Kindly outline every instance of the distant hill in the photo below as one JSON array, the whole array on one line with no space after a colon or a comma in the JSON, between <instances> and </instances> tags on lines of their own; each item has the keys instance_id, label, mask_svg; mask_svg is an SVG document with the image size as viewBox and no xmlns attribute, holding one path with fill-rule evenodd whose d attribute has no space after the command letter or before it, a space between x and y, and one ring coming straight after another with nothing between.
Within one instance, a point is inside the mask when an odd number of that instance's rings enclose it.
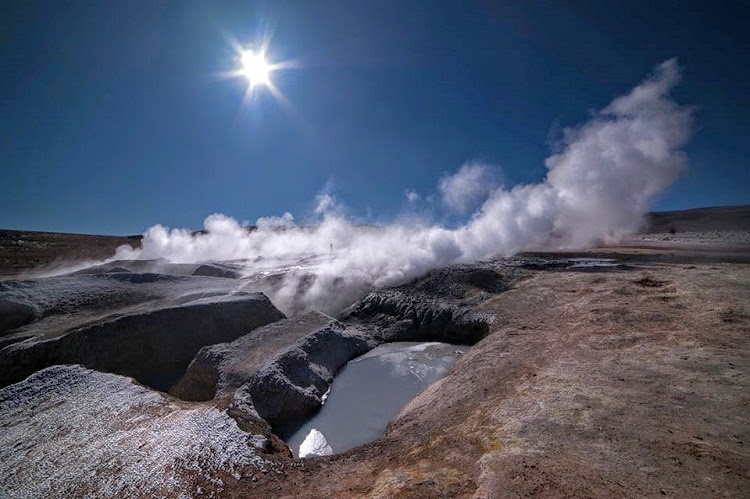
<instances>
[{"instance_id":1,"label":"distant hill","mask_svg":"<svg viewBox=\"0 0 750 499\"><path fill-rule=\"evenodd\" d=\"M12 230L0 230L0 277L5 277L13 275L21 271L59 261L103 260L112 256L118 246L126 244L136 247L140 247L142 236L138 235L124 236L107 236Z\"/></svg>"},{"instance_id":2,"label":"distant hill","mask_svg":"<svg viewBox=\"0 0 750 499\"><path fill-rule=\"evenodd\" d=\"M652 212L647 215L646 233L693 232L703 232L737 230L750 230L750 205L736 206L710 207L674 211Z\"/></svg>"}]
</instances>

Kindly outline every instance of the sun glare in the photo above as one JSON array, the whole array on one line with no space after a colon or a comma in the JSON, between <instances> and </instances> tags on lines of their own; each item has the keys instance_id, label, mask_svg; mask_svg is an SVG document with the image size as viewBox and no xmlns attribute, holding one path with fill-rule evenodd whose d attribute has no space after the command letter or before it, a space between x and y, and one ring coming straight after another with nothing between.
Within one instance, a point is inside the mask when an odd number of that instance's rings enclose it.
<instances>
[{"instance_id":1,"label":"sun glare","mask_svg":"<svg viewBox=\"0 0 750 499\"><path fill-rule=\"evenodd\" d=\"M264 35L262 42L257 43L253 46L242 45L232 35L228 34L227 38L234 52L234 68L216 74L220 78L241 79L246 83L244 94L240 108L246 110L262 94L269 93L288 111L293 112L291 105L281 91L274 83L272 75L278 71L298 67L298 63L294 60L270 61L266 58L270 41L270 36Z\"/></svg>"},{"instance_id":2,"label":"sun glare","mask_svg":"<svg viewBox=\"0 0 750 499\"><path fill-rule=\"evenodd\" d=\"M252 86L261 85L259 84L268 85L270 82L269 76L272 69L270 65L266 61L263 53L257 53L251 50L245 50L240 57L240 61L242 68L242 72Z\"/></svg>"}]
</instances>

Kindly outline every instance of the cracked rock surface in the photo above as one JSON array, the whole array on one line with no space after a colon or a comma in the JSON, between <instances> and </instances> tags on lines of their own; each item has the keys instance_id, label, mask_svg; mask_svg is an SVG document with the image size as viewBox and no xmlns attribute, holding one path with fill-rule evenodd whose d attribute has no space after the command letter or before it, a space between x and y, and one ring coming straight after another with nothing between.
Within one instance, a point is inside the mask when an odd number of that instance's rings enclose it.
<instances>
[{"instance_id":1,"label":"cracked rock surface","mask_svg":"<svg viewBox=\"0 0 750 499\"><path fill-rule=\"evenodd\" d=\"M238 480L275 467L262 450L267 437L245 432L226 413L208 405L188 405L134 383L132 379L94 371L77 366L54 366L38 372L23 381L0 390L0 490L4 497L57 497L85 495L99 497L203 495L213 495L222 491L226 480Z\"/></svg>"}]
</instances>

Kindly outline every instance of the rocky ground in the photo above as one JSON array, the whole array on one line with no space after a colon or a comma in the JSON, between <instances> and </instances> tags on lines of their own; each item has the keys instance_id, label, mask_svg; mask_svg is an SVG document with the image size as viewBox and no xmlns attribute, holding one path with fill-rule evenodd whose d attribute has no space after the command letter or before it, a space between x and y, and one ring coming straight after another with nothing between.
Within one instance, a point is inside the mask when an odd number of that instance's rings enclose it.
<instances>
[{"instance_id":1,"label":"rocky ground","mask_svg":"<svg viewBox=\"0 0 750 499\"><path fill-rule=\"evenodd\" d=\"M241 309L233 313L238 323L229 337L214 332L189 346L195 358L171 392L194 403L150 389L117 374L120 363L90 365L108 374L79 367L49 367L0 390L0 495L12 497L83 495L218 495L232 497L442 497L605 496L748 497L750 471L750 246L725 231L744 231L734 221L709 241L683 240L677 229L667 241L645 233L616 246L571 253L546 253L439 269L407 285L374 291L334 319L318 313L285 320L270 304L261 306L267 319L250 324ZM430 386L400 411L381 439L339 455L297 460L273 433L300 422L318 407L338 368L351 358L381 343L402 340L440 340L472 345L446 377ZM185 313L195 299L213 304L242 297L241 279L193 275L198 269L171 270L182 275L164 277L183 299L176 299L153 282L135 283L116 297L121 305L112 317L77 316L84 307L96 310L98 292L114 275L143 276L136 269L110 268L72 278L96 282L76 297L48 291L50 284L6 282L0 292L5 329L0 360L24 343L60 343L49 324L68 323L64 337L84 337L95 327L125 319L154 324L149 314L192 314L180 330L199 320L210 331L221 329L214 305ZM163 325L142 330L145 337L171 338L176 333ZM58 357L37 354L33 370L58 364ZM87 364L77 346L64 361ZM108 325L106 339L128 329ZM212 292L200 298L193 292L210 284ZM691 213L693 220L717 216ZM263 298L249 294L256 308ZM683 214L659 223L674 224Z\"/></svg>"},{"instance_id":2,"label":"rocky ground","mask_svg":"<svg viewBox=\"0 0 750 499\"><path fill-rule=\"evenodd\" d=\"M16 276L20 273L43 267L48 268L54 268L72 261L95 261L111 257L119 246L127 244L133 246L140 246L141 235L125 236L102 236L14 230L0 230L0 278L7 278Z\"/></svg>"},{"instance_id":3,"label":"rocky ground","mask_svg":"<svg viewBox=\"0 0 750 499\"><path fill-rule=\"evenodd\" d=\"M602 496L746 497L750 486L750 421L749 339L750 331L750 259L742 263L683 263L676 254L668 264L645 256L629 260L625 269L583 268L578 271L553 266L530 271L509 290L482 302L476 310L496 317L487 335L459 360L452 373L418 396L392 421L384 438L339 456L319 458L254 485L253 492L314 497L363 496L447 497ZM251 490L239 483L230 489L239 496Z\"/></svg>"},{"instance_id":4,"label":"rocky ground","mask_svg":"<svg viewBox=\"0 0 750 499\"><path fill-rule=\"evenodd\" d=\"M238 480L259 472L268 472L277 465L263 458L260 452L269 442L264 437L243 432L226 413L211 406L188 405L138 385L128 378L89 370L78 366L54 366L36 373L25 381L0 391L0 407L3 430L0 460L3 473L0 487L3 497L66 497L87 495L93 497L142 497L210 494L223 488L225 480Z\"/></svg>"},{"instance_id":5,"label":"rocky ground","mask_svg":"<svg viewBox=\"0 0 750 499\"><path fill-rule=\"evenodd\" d=\"M103 274L77 275L33 280L0 282L0 386L19 381L38 370L56 364L78 363L91 368L132 376L143 383L165 390L176 381L201 347L220 341L231 341L256 327L276 321L284 317L263 294L242 292L236 280L201 276L180 276L150 273L108 272Z\"/></svg>"}]
</instances>

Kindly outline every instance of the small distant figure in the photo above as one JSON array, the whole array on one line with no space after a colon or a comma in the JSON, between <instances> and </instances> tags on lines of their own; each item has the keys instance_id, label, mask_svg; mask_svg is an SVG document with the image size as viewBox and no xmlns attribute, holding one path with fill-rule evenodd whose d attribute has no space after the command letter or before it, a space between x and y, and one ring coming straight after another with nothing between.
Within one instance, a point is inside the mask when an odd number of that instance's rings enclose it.
<instances>
[{"instance_id":1,"label":"small distant figure","mask_svg":"<svg viewBox=\"0 0 750 499\"><path fill-rule=\"evenodd\" d=\"M332 253L333 249L333 245L334 244L330 243L330 253Z\"/></svg>"}]
</instances>

